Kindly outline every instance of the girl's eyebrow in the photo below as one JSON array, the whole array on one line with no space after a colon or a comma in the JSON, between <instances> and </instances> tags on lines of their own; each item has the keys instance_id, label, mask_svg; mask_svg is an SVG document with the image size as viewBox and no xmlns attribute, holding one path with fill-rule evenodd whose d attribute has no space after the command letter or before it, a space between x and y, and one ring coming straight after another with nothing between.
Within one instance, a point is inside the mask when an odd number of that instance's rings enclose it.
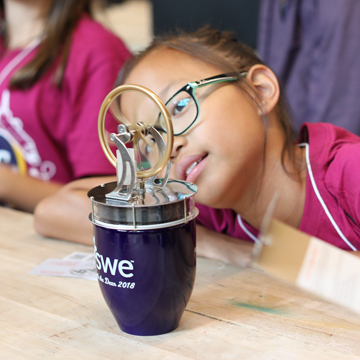
<instances>
[{"instance_id":1,"label":"girl's eyebrow","mask_svg":"<svg viewBox=\"0 0 360 360\"><path fill-rule=\"evenodd\" d=\"M164 98L165 95L170 92L170 88L175 85L171 82L169 83L157 94L160 98Z\"/></svg>"},{"instance_id":2,"label":"girl's eyebrow","mask_svg":"<svg viewBox=\"0 0 360 360\"><path fill-rule=\"evenodd\" d=\"M165 101L167 101L170 97L171 96L183 86L187 84L190 81L183 80L183 82L180 78L180 80L174 80L168 83L157 95ZM166 95L168 95L166 99L164 99Z\"/></svg>"}]
</instances>

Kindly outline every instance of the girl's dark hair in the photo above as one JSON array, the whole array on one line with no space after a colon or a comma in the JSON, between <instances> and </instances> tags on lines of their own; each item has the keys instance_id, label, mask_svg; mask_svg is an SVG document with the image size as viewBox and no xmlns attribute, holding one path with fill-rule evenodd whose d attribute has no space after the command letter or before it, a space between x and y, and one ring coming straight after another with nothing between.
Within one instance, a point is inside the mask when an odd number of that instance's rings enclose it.
<instances>
[{"instance_id":1,"label":"girl's dark hair","mask_svg":"<svg viewBox=\"0 0 360 360\"><path fill-rule=\"evenodd\" d=\"M117 83L120 84L124 82L131 71L145 56L151 52L161 48L168 48L180 51L204 62L212 65L220 69L225 73L241 72L248 71L254 64L261 64L265 65L258 57L253 49L237 40L231 32L221 32L206 26L192 33L178 32L175 34L168 34L154 39L148 48L130 58L120 72ZM294 146L297 136L290 122L290 117L287 109L286 102L281 86L281 94L276 109L280 123L285 135L285 142L282 150L281 159L284 170L291 174L285 167L285 157L287 154L297 170L299 170L299 165L295 155ZM239 79L238 85L248 93L249 93L246 82ZM266 130L266 117L263 116L265 128Z\"/></svg>"},{"instance_id":2,"label":"girl's dark hair","mask_svg":"<svg viewBox=\"0 0 360 360\"><path fill-rule=\"evenodd\" d=\"M45 34L46 35L40 46L38 51L34 58L26 65L18 70L12 77L10 83L10 88L23 89L29 88L37 82L55 62L60 55L59 63L54 75L54 83L59 87L61 84L66 64L68 58L72 34L75 27L82 14L86 13L91 17L91 6L92 0L53 0L52 4L47 15ZM2 12L3 14L3 1L1 1Z\"/></svg>"}]
</instances>

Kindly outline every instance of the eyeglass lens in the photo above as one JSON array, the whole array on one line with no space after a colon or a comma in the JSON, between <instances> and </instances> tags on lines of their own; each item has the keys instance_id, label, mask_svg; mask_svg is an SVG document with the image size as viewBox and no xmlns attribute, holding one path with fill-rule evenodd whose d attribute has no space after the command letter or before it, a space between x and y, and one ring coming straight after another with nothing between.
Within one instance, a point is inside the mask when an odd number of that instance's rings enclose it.
<instances>
[{"instance_id":1,"label":"eyeglass lens","mask_svg":"<svg viewBox=\"0 0 360 360\"><path fill-rule=\"evenodd\" d=\"M193 98L190 94L185 91L181 91L168 101L166 105L167 110L168 110L172 120L175 135L181 134L184 131L193 123L197 116L197 107L195 102ZM160 125L161 128L164 128L164 120L161 114L157 125Z\"/></svg>"}]
</instances>

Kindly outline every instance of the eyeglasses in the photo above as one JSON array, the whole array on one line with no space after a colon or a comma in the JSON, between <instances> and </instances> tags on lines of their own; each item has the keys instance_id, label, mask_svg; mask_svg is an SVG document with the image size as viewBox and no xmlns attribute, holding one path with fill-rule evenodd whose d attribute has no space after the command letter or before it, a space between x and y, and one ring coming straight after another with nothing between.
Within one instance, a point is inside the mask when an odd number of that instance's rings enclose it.
<instances>
[{"instance_id":1,"label":"eyeglasses","mask_svg":"<svg viewBox=\"0 0 360 360\"><path fill-rule=\"evenodd\" d=\"M174 135L178 136L183 134L195 123L199 116L200 110L199 101L196 95L196 90L203 87L214 84L233 81L237 81L241 78L246 76L248 72L240 72L242 73L221 74L201 80L188 83L175 93L165 104L166 107L170 114L172 120L174 131ZM162 126L164 122L160 113L158 119L155 125L159 130L164 131Z\"/></svg>"}]
</instances>

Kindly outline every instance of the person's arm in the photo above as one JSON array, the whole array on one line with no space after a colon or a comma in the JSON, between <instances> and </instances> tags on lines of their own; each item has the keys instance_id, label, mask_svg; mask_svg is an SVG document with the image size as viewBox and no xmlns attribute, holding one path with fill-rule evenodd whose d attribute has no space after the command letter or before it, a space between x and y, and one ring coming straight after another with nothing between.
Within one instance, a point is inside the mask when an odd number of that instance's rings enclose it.
<instances>
[{"instance_id":1,"label":"person's arm","mask_svg":"<svg viewBox=\"0 0 360 360\"><path fill-rule=\"evenodd\" d=\"M7 204L17 209L29 212L33 212L38 203L45 198L57 192L62 186L61 184L53 182L45 182L29 176L27 175L22 175L13 171L10 166L4 164L0 164L0 202Z\"/></svg>"},{"instance_id":2,"label":"person's arm","mask_svg":"<svg viewBox=\"0 0 360 360\"><path fill-rule=\"evenodd\" d=\"M246 267L250 266L252 259L253 243L247 241L236 239L230 236L213 231L201 225L197 225L197 255L200 256L217 260L241 267Z\"/></svg>"},{"instance_id":3,"label":"person's arm","mask_svg":"<svg viewBox=\"0 0 360 360\"><path fill-rule=\"evenodd\" d=\"M36 231L44 236L76 242L88 245L94 244L92 240L93 234L92 225L89 219L89 215L91 212L91 202L86 193L91 189L103 183L114 181L115 177L103 176L105 177L94 177L77 180L67 184L58 192L40 202L36 208L34 214L34 226Z\"/></svg>"},{"instance_id":4,"label":"person's arm","mask_svg":"<svg viewBox=\"0 0 360 360\"><path fill-rule=\"evenodd\" d=\"M58 192L40 202L35 211L34 222L35 230L42 235L90 245L94 242L92 240L93 234L92 225L88 217L91 211L91 203L87 196L87 192L92 188L102 183L105 183L116 180L114 177L95 177L77 180L66 185ZM233 264L242 267L248 266L251 262L253 245L252 243L236 239L226 235L217 233L198 224L197 229L197 252L198 256L206 257Z\"/></svg>"}]
</instances>

